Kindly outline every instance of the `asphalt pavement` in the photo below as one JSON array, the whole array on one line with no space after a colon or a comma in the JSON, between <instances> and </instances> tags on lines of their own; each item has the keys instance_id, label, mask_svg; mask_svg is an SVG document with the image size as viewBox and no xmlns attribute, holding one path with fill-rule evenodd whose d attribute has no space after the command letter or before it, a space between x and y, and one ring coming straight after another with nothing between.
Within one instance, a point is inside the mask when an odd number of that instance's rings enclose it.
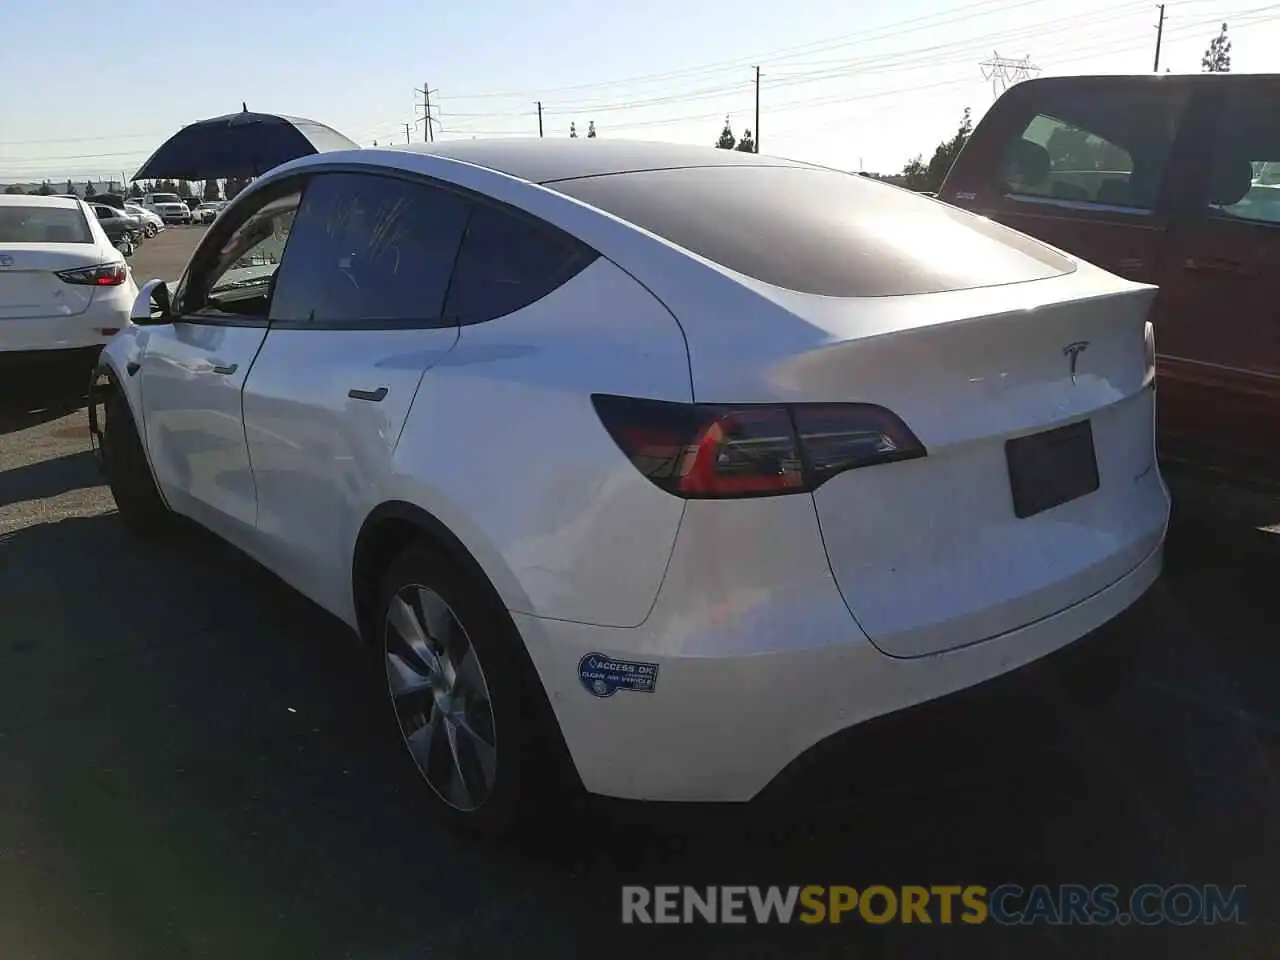
<instances>
[{"instance_id":1,"label":"asphalt pavement","mask_svg":"<svg viewBox=\"0 0 1280 960\"><path fill-rule=\"evenodd\" d=\"M1171 536L1168 570L1139 609L1100 637L1107 655L1094 677L1069 657L913 713L873 724L760 808L667 808L591 803L571 805L534 838L504 847L463 840L426 818L418 776L401 756L377 664L345 628L232 549L195 530L149 545L125 533L89 452L85 415L74 386L49 385L11 397L0 419L0 957L102 960L155 958L366 958L637 955L658 948L677 956L1054 956L1277 957L1279 905L1275 880L1280 857L1280 537L1258 529L1280 520L1264 497L1246 516L1182 508ZM907 927L850 923L828 928L621 927L621 884L1003 884L1247 884L1249 924L1206 927ZM134 260L135 274L179 262L176 229L145 245ZM733 723L708 704L708 723Z\"/></svg>"}]
</instances>

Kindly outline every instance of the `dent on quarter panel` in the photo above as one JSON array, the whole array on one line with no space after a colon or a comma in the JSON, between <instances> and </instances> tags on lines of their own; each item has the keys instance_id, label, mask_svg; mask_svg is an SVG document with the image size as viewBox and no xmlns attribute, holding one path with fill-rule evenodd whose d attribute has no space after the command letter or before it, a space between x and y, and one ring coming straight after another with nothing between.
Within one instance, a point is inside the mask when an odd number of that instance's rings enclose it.
<instances>
[{"instance_id":1,"label":"dent on quarter panel","mask_svg":"<svg viewBox=\"0 0 1280 960\"><path fill-rule=\"evenodd\" d=\"M645 620L662 583L684 504L651 484L623 456L601 424L589 399L597 391L688 402L691 398L687 353L679 327L664 306L614 264L601 258L558 289L517 313L462 329L458 347L425 375L395 456L397 496L421 506L448 526L482 565L509 608L521 613L613 626L636 626Z\"/></svg>"}]
</instances>

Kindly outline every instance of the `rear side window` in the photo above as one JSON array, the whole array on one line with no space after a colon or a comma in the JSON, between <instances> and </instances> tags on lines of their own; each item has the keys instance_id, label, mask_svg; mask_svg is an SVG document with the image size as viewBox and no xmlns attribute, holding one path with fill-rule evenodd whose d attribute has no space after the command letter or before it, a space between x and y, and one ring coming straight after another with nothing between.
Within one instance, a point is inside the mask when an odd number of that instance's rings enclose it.
<instances>
[{"instance_id":1,"label":"rear side window","mask_svg":"<svg viewBox=\"0 0 1280 960\"><path fill-rule=\"evenodd\" d=\"M95 243L90 226L78 207L3 205L0 209L0 243L67 243L90 244Z\"/></svg>"},{"instance_id":2,"label":"rear side window","mask_svg":"<svg viewBox=\"0 0 1280 960\"><path fill-rule=\"evenodd\" d=\"M392 177L353 173L330 173L316 176L307 187L293 227L277 283L271 316L278 321L345 327L407 327L440 325L446 291L472 207L470 200L445 190Z\"/></svg>"},{"instance_id":3,"label":"rear side window","mask_svg":"<svg viewBox=\"0 0 1280 960\"><path fill-rule=\"evenodd\" d=\"M540 299L570 279L595 258L595 253L555 228L521 215L478 203L468 226L451 283L445 315L448 320L461 324L474 324L510 314Z\"/></svg>"},{"instance_id":4,"label":"rear side window","mask_svg":"<svg viewBox=\"0 0 1280 960\"><path fill-rule=\"evenodd\" d=\"M1218 215L1240 220L1280 225L1280 114L1273 95L1264 90L1250 91L1237 89L1228 91L1225 107L1213 145L1213 160L1209 178L1207 203Z\"/></svg>"},{"instance_id":5,"label":"rear side window","mask_svg":"<svg viewBox=\"0 0 1280 960\"><path fill-rule=\"evenodd\" d=\"M813 168L752 165L705 167L618 174L553 183L552 188L619 217L730 270L792 291L836 297L877 297L928 293L1034 280L1071 272L1073 262L1029 237L947 205L852 174Z\"/></svg>"},{"instance_id":6,"label":"rear side window","mask_svg":"<svg viewBox=\"0 0 1280 960\"><path fill-rule=\"evenodd\" d=\"M999 173L1002 191L1009 196L1124 208L1143 212L1154 209L1175 139L1183 98L1171 90L1116 90L1106 93L1096 88L1081 88L1074 91L1057 91L1035 105L1036 113L1002 152Z\"/></svg>"}]
</instances>

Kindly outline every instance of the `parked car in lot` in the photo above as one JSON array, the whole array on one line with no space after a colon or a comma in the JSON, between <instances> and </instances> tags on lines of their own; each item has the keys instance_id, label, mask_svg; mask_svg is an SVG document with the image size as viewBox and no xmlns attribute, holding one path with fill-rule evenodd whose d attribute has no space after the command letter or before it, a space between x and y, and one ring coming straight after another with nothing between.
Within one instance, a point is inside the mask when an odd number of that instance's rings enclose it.
<instances>
[{"instance_id":1,"label":"parked car in lot","mask_svg":"<svg viewBox=\"0 0 1280 960\"><path fill-rule=\"evenodd\" d=\"M104 343L126 325L137 292L123 256L116 250L101 223L80 200L52 197L0 195L0 364L29 367L38 365L77 366L88 372Z\"/></svg>"},{"instance_id":2,"label":"parked car in lot","mask_svg":"<svg viewBox=\"0 0 1280 960\"><path fill-rule=\"evenodd\" d=\"M155 236L164 229L164 223L161 217L137 203L126 202L124 209L126 213L137 218L142 224L145 237L150 238Z\"/></svg>"},{"instance_id":3,"label":"parked car in lot","mask_svg":"<svg viewBox=\"0 0 1280 960\"><path fill-rule=\"evenodd\" d=\"M133 245L141 242L144 236L144 227L140 219L115 208L101 204L87 204L110 241L119 247L123 244Z\"/></svg>"},{"instance_id":4,"label":"parked car in lot","mask_svg":"<svg viewBox=\"0 0 1280 960\"><path fill-rule=\"evenodd\" d=\"M1280 479L1280 188L1280 76L1223 73L1185 76L1072 77L1034 80L1012 87L981 121L942 186L941 198L998 220L1133 280L1160 285L1153 312L1158 354L1161 451L1170 458L1270 479Z\"/></svg>"},{"instance_id":5,"label":"parked car in lot","mask_svg":"<svg viewBox=\"0 0 1280 960\"><path fill-rule=\"evenodd\" d=\"M218 216L225 204L223 201L211 201L204 202L194 209L192 213L193 223L206 224L211 223Z\"/></svg>"},{"instance_id":6,"label":"parked car in lot","mask_svg":"<svg viewBox=\"0 0 1280 960\"><path fill-rule=\"evenodd\" d=\"M800 755L843 728L983 681L1064 647L1133 605L1159 574L1169 501L1155 461L1153 363L1146 319L1154 290L1078 261L1000 225L868 179L782 159L675 145L528 139L323 153L281 165L259 179L210 227L173 292L160 280L145 284L129 328L107 347L90 413L121 518L140 532L163 529L174 513L190 517L242 548L379 648L398 729L440 815L480 831L500 830L547 784L562 747L584 787L602 795L655 800L749 800Z\"/></svg>"},{"instance_id":7,"label":"parked car in lot","mask_svg":"<svg viewBox=\"0 0 1280 960\"><path fill-rule=\"evenodd\" d=\"M191 210L176 193L148 193L143 196L142 201L143 205L161 217L165 224L189 224L191 220Z\"/></svg>"}]
</instances>

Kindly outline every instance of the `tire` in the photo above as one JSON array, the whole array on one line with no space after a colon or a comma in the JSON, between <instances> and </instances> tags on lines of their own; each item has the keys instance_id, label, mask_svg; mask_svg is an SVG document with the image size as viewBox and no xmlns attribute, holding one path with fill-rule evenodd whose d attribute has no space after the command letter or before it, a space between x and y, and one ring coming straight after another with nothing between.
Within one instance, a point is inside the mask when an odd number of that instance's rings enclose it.
<instances>
[{"instance_id":1,"label":"tire","mask_svg":"<svg viewBox=\"0 0 1280 960\"><path fill-rule=\"evenodd\" d=\"M110 488L121 519L130 529L144 536L160 535L173 529L174 516L159 493L126 400L117 390L112 390L106 398L103 450Z\"/></svg>"},{"instance_id":2,"label":"tire","mask_svg":"<svg viewBox=\"0 0 1280 960\"><path fill-rule=\"evenodd\" d=\"M487 584L476 584L453 562L424 546L414 546L397 557L382 580L376 622L392 714L409 757L424 780L426 798L436 816L454 829L489 838L509 836L534 820L534 812L546 800L559 799L553 759L544 747L552 739L534 734L542 729L536 700L543 695L512 620ZM406 641L416 628L418 649L425 634L431 651L421 656Z\"/></svg>"},{"instance_id":3,"label":"tire","mask_svg":"<svg viewBox=\"0 0 1280 960\"><path fill-rule=\"evenodd\" d=\"M145 226L144 231L145 237L149 239L153 238L157 235L158 231L155 225L149 223Z\"/></svg>"}]
</instances>

